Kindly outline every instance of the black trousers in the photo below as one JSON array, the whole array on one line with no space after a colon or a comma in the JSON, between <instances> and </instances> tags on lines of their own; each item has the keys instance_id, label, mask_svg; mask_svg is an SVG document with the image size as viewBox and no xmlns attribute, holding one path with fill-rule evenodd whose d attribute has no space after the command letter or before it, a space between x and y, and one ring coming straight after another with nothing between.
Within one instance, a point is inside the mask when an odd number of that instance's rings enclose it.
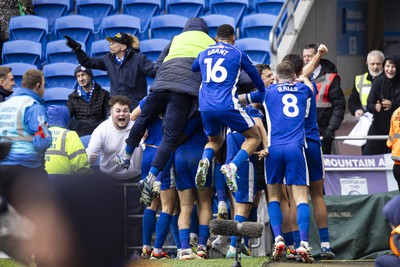
<instances>
[{"instance_id":1,"label":"black trousers","mask_svg":"<svg viewBox=\"0 0 400 267\"><path fill-rule=\"evenodd\" d=\"M177 142L185 127L191 108L193 97L189 95L166 91L154 91L149 94L143 107L140 115L133 126L126 142L130 147L137 147L147 128L154 119L161 114L163 114L163 138L157 152L156 156L151 165L162 171L164 167L169 159L171 153L176 146Z\"/></svg>"}]
</instances>

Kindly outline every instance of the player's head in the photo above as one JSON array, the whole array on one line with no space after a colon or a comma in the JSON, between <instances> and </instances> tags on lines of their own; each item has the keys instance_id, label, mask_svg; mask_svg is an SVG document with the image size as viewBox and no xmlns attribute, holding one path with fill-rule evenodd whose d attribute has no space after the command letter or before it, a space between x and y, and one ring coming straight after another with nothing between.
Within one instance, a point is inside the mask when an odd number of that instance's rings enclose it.
<instances>
[{"instance_id":1,"label":"player's head","mask_svg":"<svg viewBox=\"0 0 400 267\"><path fill-rule=\"evenodd\" d=\"M312 58L317 54L318 50L318 45L314 43L313 43L305 46L303 50L303 59L305 64L306 64L311 61Z\"/></svg>"},{"instance_id":2,"label":"player's head","mask_svg":"<svg viewBox=\"0 0 400 267\"><path fill-rule=\"evenodd\" d=\"M255 66L263 82L265 87L267 87L273 83L274 81L274 76L272 70L271 72L271 67L267 64L258 64Z\"/></svg>"},{"instance_id":3,"label":"player's head","mask_svg":"<svg viewBox=\"0 0 400 267\"><path fill-rule=\"evenodd\" d=\"M277 78L278 82L291 81L292 81L295 79L296 75L294 69L293 64L287 61L284 61L277 65L276 74L277 72Z\"/></svg>"},{"instance_id":4,"label":"player's head","mask_svg":"<svg viewBox=\"0 0 400 267\"><path fill-rule=\"evenodd\" d=\"M233 44L234 44L235 40L235 34L234 29L231 25L227 24L223 24L218 27L217 32L216 41L219 42L227 42Z\"/></svg>"},{"instance_id":5,"label":"player's head","mask_svg":"<svg viewBox=\"0 0 400 267\"><path fill-rule=\"evenodd\" d=\"M303 69L304 63L303 59L297 54L289 54L285 56L282 61L287 61L293 64L295 73L299 77L301 74Z\"/></svg>"},{"instance_id":6,"label":"player's head","mask_svg":"<svg viewBox=\"0 0 400 267\"><path fill-rule=\"evenodd\" d=\"M121 130L126 128L129 122L130 118L130 111L129 107L132 101L126 96L119 95L115 95L109 100L110 112L113 123L113 124L116 128Z\"/></svg>"}]
</instances>

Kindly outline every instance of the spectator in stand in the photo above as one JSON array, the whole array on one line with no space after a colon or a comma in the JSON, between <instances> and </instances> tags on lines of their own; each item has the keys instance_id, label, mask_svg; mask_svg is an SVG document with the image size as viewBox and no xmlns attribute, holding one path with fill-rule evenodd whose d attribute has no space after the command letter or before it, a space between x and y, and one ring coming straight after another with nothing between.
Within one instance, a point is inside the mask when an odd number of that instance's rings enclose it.
<instances>
[{"instance_id":1,"label":"spectator in stand","mask_svg":"<svg viewBox=\"0 0 400 267\"><path fill-rule=\"evenodd\" d=\"M370 92L373 80L383 72L383 62L385 58L383 53L378 50L374 50L368 53L366 63L369 70L363 74L359 75L355 77L355 81L353 89L348 101L348 107L351 114L357 119L364 115L367 110L366 108L367 104L367 99Z\"/></svg>"},{"instance_id":2,"label":"spectator in stand","mask_svg":"<svg viewBox=\"0 0 400 267\"><path fill-rule=\"evenodd\" d=\"M77 89L73 93L68 96L68 100L66 104L68 108L71 120L69 126L70 129L76 131L79 136L90 135L97 126L107 118L108 109L109 93L93 80L92 70L79 65L75 69L74 73L79 85Z\"/></svg>"},{"instance_id":3,"label":"spectator in stand","mask_svg":"<svg viewBox=\"0 0 400 267\"><path fill-rule=\"evenodd\" d=\"M6 101L5 100L5 98L10 96L11 95L13 91L13 87L15 84L14 77L12 73L12 69L10 67L0 66L0 102Z\"/></svg>"},{"instance_id":4,"label":"spectator in stand","mask_svg":"<svg viewBox=\"0 0 400 267\"><path fill-rule=\"evenodd\" d=\"M346 107L346 103L340 83L340 78L337 72L336 66L330 61L326 59L321 59L318 67L314 71L310 78L316 83L319 91L316 97L317 99L317 122L320 130L320 134L323 138L322 143L322 148L323 154L331 154L332 150L332 144L334 139L335 131L339 128L344 117ZM317 54L318 48L317 44L310 44L305 46L303 53L303 57L305 64L309 63L313 57Z\"/></svg>"},{"instance_id":5,"label":"spectator in stand","mask_svg":"<svg viewBox=\"0 0 400 267\"><path fill-rule=\"evenodd\" d=\"M47 108L49 123L49 130L52 135L52 145L47 150L45 156L45 168L49 175L54 174L65 174L84 173L90 171L90 166L84 146L76 132L68 130L69 116L68 108L64 106L52 105Z\"/></svg>"},{"instance_id":6,"label":"spectator in stand","mask_svg":"<svg viewBox=\"0 0 400 267\"><path fill-rule=\"evenodd\" d=\"M375 116L367 135L385 135L389 134L391 117L393 113L400 105L400 57L396 55L391 55L393 56L386 57L383 63L384 69L384 73L374 79L370 93L367 100L367 110ZM390 153L390 151L386 145L386 140L367 140L364 148L363 155L373 155Z\"/></svg>"},{"instance_id":7,"label":"spectator in stand","mask_svg":"<svg viewBox=\"0 0 400 267\"><path fill-rule=\"evenodd\" d=\"M139 40L135 36L121 32L112 37L107 37L107 39L110 43L110 53L107 54L101 57L90 57L81 49L81 45L70 37L64 36L67 40L66 44L73 50L80 64L85 67L95 69L106 70L111 83L110 92L111 96L118 95L124 95L129 97L132 101L130 108L132 110L138 106L139 102L147 93L147 85L146 76L151 77L155 77L154 63L144 55L139 52L140 45Z\"/></svg>"},{"instance_id":8,"label":"spectator in stand","mask_svg":"<svg viewBox=\"0 0 400 267\"><path fill-rule=\"evenodd\" d=\"M11 17L20 15L25 14L35 14L32 2L32 0L0 0L0 56L2 53L2 49L3 45L9 38L9 22ZM0 62L1 64L1 57Z\"/></svg>"}]
</instances>

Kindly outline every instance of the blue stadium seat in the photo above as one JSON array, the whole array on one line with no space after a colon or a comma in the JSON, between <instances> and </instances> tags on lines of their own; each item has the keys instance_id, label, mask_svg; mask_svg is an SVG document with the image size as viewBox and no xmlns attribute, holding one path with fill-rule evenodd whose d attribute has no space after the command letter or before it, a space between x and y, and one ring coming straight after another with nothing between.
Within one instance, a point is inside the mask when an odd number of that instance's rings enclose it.
<instances>
[{"instance_id":1,"label":"blue stadium seat","mask_svg":"<svg viewBox=\"0 0 400 267\"><path fill-rule=\"evenodd\" d=\"M197 17L202 14L203 10L205 7L205 1L203 0L166 0L166 6L168 15L169 14L174 14L184 16L188 18Z\"/></svg>"},{"instance_id":2,"label":"blue stadium seat","mask_svg":"<svg viewBox=\"0 0 400 267\"><path fill-rule=\"evenodd\" d=\"M2 53L2 62L6 64L9 63L13 63L18 62L31 64L35 65L40 68L42 57L42 47L41 43L27 40L17 40L13 41L9 41L4 43Z\"/></svg>"},{"instance_id":3,"label":"blue stadium seat","mask_svg":"<svg viewBox=\"0 0 400 267\"><path fill-rule=\"evenodd\" d=\"M46 18L37 16L29 15L24 16L17 16L11 17L9 25L9 32L10 40L28 40L38 42L42 44L42 53L44 56L46 47L48 30L48 21Z\"/></svg>"},{"instance_id":4,"label":"blue stadium seat","mask_svg":"<svg viewBox=\"0 0 400 267\"><path fill-rule=\"evenodd\" d=\"M102 20L100 27L100 32L101 40L109 36L114 36L116 33L121 32L129 33L133 35L138 36L141 30L141 23L139 18L131 15L120 14L106 17Z\"/></svg>"},{"instance_id":5,"label":"blue stadium seat","mask_svg":"<svg viewBox=\"0 0 400 267\"><path fill-rule=\"evenodd\" d=\"M163 9L162 0L122 0L122 10L124 14L135 16L140 18L141 22L141 31L144 32L148 31L150 24L151 18L158 15Z\"/></svg>"},{"instance_id":6,"label":"blue stadium seat","mask_svg":"<svg viewBox=\"0 0 400 267\"><path fill-rule=\"evenodd\" d=\"M8 63L10 64L5 64L1 66L6 66L12 68L12 73L14 77L15 85L15 87L21 87L21 82L23 74L28 70L33 69L37 69L37 66L35 65L23 63Z\"/></svg>"},{"instance_id":7,"label":"blue stadium seat","mask_svg":"<svg viewBox=\"0 0 400 267\"><path fill-rule=\"evenodd\" d=\"M68 96L75 90L73 89L62 87L56 87L49 89L45 89L43 97L44 101L44 104L46 108L51 105L60 105L65 106L68 99Z\"/></svg>"},{"instance_id":8,"label":"blue stadium seat","mask_svg":"<svg viewBox=\"0 0 400 267\"><path fill-rule=\"evenodd\" d=\"M254 64L262 63L266 64L270 64L270 45L269 41L257 38L244 38L236 40L235 45L237 47L241 50L247 53L250 57Z\"/></svg>"},{"instance_id":9,"label":"blue stadium seat","mask_svg":"<svg viewBox=\"0 0 400 267\"><path fill-rule=\"evenodd\" d=\"M56 19L55 24L55 36L57 40L64 39L64 35L67 35L80 42L85 43L88 53L91 46L93 37L94 29L93 19L85 16L79 15L71 15Z\"/></svg>"},{"instance_id":10,"label":"blue stadium seat","mask_svg":"<svg viewBox=\"0 0 400 267\"><path fill-rule=\"evenodd\" d=\"M107 71L105 71L93 69L92 71L93 73L93 77L96 82L102 87L109 87L111 86L109 78L107 74Z\"/></svg>"},{"instance_id":11,"label":"blue stadium seat","mask_svg":"<svg viewBox=\"0 0 400 267\"><path fill-rule=\"evenodd\" d=\"M56 63L48 64L44 65L43 69L43 73L45 78L46 84L45 83L46 88L59 87L63 87L73 89L77 87L77 81L74 75L74 70L77 65L72 63L67 63L64 62L60 63Z\"/></svg>"},{"instance_id":12,"label":"blue stadium seat","mask_svg":"<svg viewBox=\"0 0 400 267\"><path fill-rule=\"evenodd\" d=\"M66 62L77 64L78 64L77 58L70 48L65 44L65 40L56 40L58 41L54 41L47 43L46 54L47 64L51 63ZM81 43L83 52L84 51L86 51L85 43Z\"/></svg>"},{"instance_id":13,"label":"blue stadium seat","mask_svg":"<svg viewBox=\"0 0 400 267\"><path fill-rule=\"evenodd\" d=\"M240 38L249 38L247 37L260 38L265 40L269 40L269 35L274 25L277 20L277 16L272 15L268 14L254 14L243 17L242 24L240 28L241 33Z\"/></svg>"},{"instance_id":14,"label":"blue stadium seat","mask_svg":"<svg viewBox=\"0 0 400 267\"><path fill-rule=\"evenodd\" d=\"M60 17L65 16L72 14L74 8L73 7L73 1L71 0L33 0L34 9L37 15L44 17L48 19L48 25L49 33L52 33L53 31L55 20Z\"/></svg>"},{"instance_id":15,"label":"blue stadium seat","mask_svg":"<svg viewBox=\"0 0 400 267\"><path fill-rule=\"evenodd\" d=\"M77 14L93 18L95 32L98 32L102 19L115 13L115 0L76 0L76 2Z\"/></svg>"},{"instance_id":16,"label":"blue stadium seat","mask_svg":"<svg viewBox=\"0 0 400 267\"><path fill-rule=\"evenodd\" d=\"M211 13L225 15L234 17L235 21L235 29L238 24L243 16L247 14L247 10L249 6L249 1L247 0L211 0L210 5L211 9Z\"/></svg>"},{"instance_id":17,"label":"blue stadium seat","mask_svg":"<svg viewBox=\"0 0 400 267\"><path fill-rule=\"evenodd\" d=\"M110 51L109 47L109 43L108 41L104 39L105 40L101 40L93 42L92 45L91 49L92 57L100 57L104 55L109 53Z\"/></svg>"},{"instance_id":18,"label":"blue stadium seat","mask_svg":"<svg viewBox=\"0 0 400 267\"><path fill-rule=\"evenodd\" d=\"M152 17L150 26L151 32L151 38L158 38L172 40L173 37L178 34L182 33L182 31L188 19L187 17L171 14L167 14L165 15L161 15L156 17Z\"/></svg>"},{"instance_id":19,"label":"blue stadium seat","mask_svg":"<svg viewBox=\"0 0 400 267\"><path fill-rule=\"evenodd\" d=\"M151 60L155 62L160 54L164 48L170 41L166 39L148 39L150 40L145 40L141 41L140 46L140 52L145 55Z\"/></svg>"},{"instance_id":20,"label":"blue stadium seat","mask_svg":"<svg viewBox=\"0 0 400 267\"><path fill-rule=\"evenodd\" d=\"M274 15L279 15L279 13L285 1L286 0L254 0L254 8L257 14L258 13L262 13Z\"/></svg>"},{"instance_id":21,"label":"blue stadium seat","mask_svg":"<svg viewBox=\"0 0 400 267\"><path fill-rule=\"evenodd\" d=\"M217 30L220 25L223 24L228 24L232 26L233 27L235 27L235 21L233 17L224 15L216 14L211 14L202 17L206 22L208 26L209 30L209 36L213 38L215 38L217 34Z\"/></svg>"}]
</instances>

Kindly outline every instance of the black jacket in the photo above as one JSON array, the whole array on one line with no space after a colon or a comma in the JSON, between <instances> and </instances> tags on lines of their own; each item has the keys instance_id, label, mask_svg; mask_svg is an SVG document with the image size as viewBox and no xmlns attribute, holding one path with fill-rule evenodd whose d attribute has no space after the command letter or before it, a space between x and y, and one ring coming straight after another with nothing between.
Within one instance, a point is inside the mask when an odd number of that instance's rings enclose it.
<instances>
[{"instance_id":1,"label":"black jacket","mask_svg":"<svg viewBox=\"0 0 400 267\"><path fill-rule=\"evenodd\" d=\"M10 92L4 89L4 88L0 86L0 102L4 102L6 97L10 96L13 93L11 92Z\"/></svg>"},{"instance_id":2,"label":"black jacket","mask_svg":"<svg viewBox=\"0 0 400 267\"><path fill-rule=\"evenodd\" d=\"M396 56L386 57L383 63L383 67L388 59L393 60L396 66L396 73L393 79L388 79L384 72L375 78L372 84L371 90L367 100L367 109L370 113L374 114L374 119L370 128L370 130L376 135L388 135L390 128L390 122L392 113L400 106L400 57ZM378 100L381 101L384 99L390 100L392 103L391 109L386 111L382 109L380 112L377 112L375 106Z\"/></svg>"},{"instance_id":3,"label":"black jacket","mask_svg":"<svg viewBox=\"0 0 400 267\"><path fill-rule=\"evenodd\" d=\"M129 97L133 101L130 107L132 111L138 105L140 100L147 95L147 85L146 76L151 77L155 77L156 72L154 69L154 63L143 54L141 54L137 49L128 48L125 57L125 59L122 64L117 63L114 56L110 53L107 54L101 57L94 58L87 55L83 50L79 49L75 51L76 56L80 64L85 67L95 69L106 70L111 83L110 96L119 95L124 95Z\"/></svg>"},{"instance_id":4,"label":"black jacket","mask_svg":"<svg viewBox=\"0 0 400 267\"><path fill-rule=\"evenodd\" d=\"M70 125L70 129L77 131L79 135L91 134L92 131L103 121L107 118L109 106L108 105L109 97L109 93L105 90L100 87L96 82L95 84L95 88L89 102L87 102L79 96L76 90L68 96L68 100L66 104L69 111L71 120ZM81 128L86 126L90 127L89 133L85 132L85 134L80 134Z\"/></svg>"},{"instance_id":5,"label":"black jacket","mask_svg":"<svg viewBox=\"0 0 400 267\"><path fill-rule=\"evenodd\" d=\"M333 106L329 108L317 108L317 120L320 130L320 135L330 126L333 130L337 130L340 126L343 119L346 107L346 103L343 92L341 88L340 81L340 77L336 76L333 80L330 86L328 94L328 100ZM321 71L315 79L316 79L327 73L337 73L336 67L331 61L324 59L320 60L321 67Z\"/></svg>"}]
</instances>

